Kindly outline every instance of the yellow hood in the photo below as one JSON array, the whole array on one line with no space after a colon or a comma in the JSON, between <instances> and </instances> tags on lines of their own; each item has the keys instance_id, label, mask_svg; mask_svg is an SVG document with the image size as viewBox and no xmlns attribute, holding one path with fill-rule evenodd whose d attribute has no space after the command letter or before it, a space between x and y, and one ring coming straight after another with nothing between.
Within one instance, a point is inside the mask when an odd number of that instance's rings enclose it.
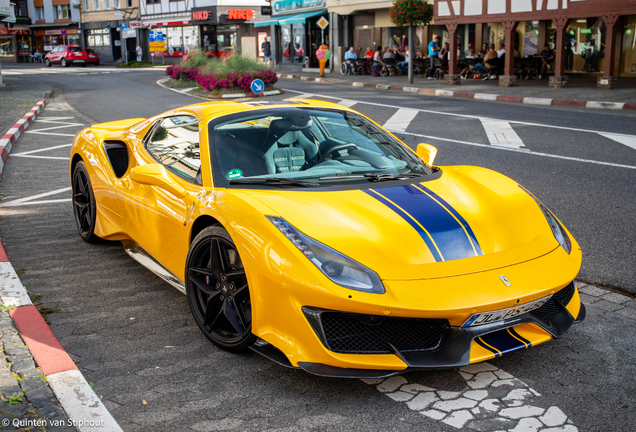
<instances>
[{"instance_id":1,"label":"yellow hood","mask_svg":"<svg viewBox=\"0 0 636 432\"><path fill-rule=\"evenodd\" d=\"M555 249L558 245L543 214L532 198L510 179L493 171L475 167L446 167L440 178L426 182L395 186L395 182L370 183L361 189L340 191L301 191L257 190L248 192L302 232L374 270L385 280L427 279L485 271L530 260L546 254Z\"/></svg>"}]
</instances>

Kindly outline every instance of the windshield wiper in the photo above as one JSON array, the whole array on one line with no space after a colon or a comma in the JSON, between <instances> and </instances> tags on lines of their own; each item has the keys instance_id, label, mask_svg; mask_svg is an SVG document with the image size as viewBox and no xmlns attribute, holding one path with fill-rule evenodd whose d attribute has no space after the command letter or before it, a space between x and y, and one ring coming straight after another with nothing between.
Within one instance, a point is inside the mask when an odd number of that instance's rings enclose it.
<instances>
[{"instance_id":1,"label":"windshield wiper","mask_svg":"<svg viewBox=\"0 0 636 432\"><path fill-rule=\"evenodd\" d=\"M406 179L414 177L419 177L425 174L409 173L387 173L383 174L377 173L365 173L363 174L339 175L320 177L319 180L330 180L348 178L367 178L373 182L377 182L385 180L397 180Z\"/></svg>"},{"instance_id":2,"label":"windshield wiper","mask_svg":"<svg viewBox=\"0 0 636 432\"><path fill-rule=\"evenodd\" d=\"M267 177L263 178L245 178L228 180L231 185L236 184L248 184L252 183L256 184L261 183L271 183L269 182L278 183L284 183L293 184L305 187L316 187L321 186L317 183L314 183L305 181L274 177Z\"/></svg>"}]
</instances>

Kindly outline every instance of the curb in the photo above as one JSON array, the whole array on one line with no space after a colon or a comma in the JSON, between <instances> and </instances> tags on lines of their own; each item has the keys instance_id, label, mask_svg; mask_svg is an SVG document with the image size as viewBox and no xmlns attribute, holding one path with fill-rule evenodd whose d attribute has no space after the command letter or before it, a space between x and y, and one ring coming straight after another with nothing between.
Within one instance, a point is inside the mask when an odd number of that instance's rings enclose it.
<instances>
[{"instance_id":1,"label":"curb","mask_svg":"<svg viewBox=\"0 0 636 432\"><path fill-rule=\"evenodd\" d=\"M57 339L37 309L32 303L27 291L23 285L8 258L0 240L0 298L5 306L13 308L9 312L23 339L61 405L79 432L123 432L121 428L87 382L71 358ZM34 120L46 104L46 99L42 99L5 134L0 141L1 162L0 175L7 157L18 137Z\"/></svg>"},{"instance_id":2,"label":"curb","mask_svg":"<svg viewBox=\"0 0 636 432\"><path fill-rule=\"evenodd\" d=\"M6 160L11 150L17 139L21 134L37 117L46 104L47 103L46 99L41 99L34 107L11 127L0 139L0 178L1 178Z\"/></svg>"},{"instance_id":3,"label":"curb","mask_svg":"<svg viewBox=\"0 0 636 432\"><path fill-rule=\"evenodd\" d=\"M544 98L503 95L484 93L475 93L449 90L431 89L412 87L406 87L382 84L365 83L357 82L349 82L347 83L334 83L349 86L371 88L382 90L399 91L422 94L430 96L455 97L459 98L506 102L545 106L561 106L594 109L627 110L636 110L636 103L601 102L597 101L569 100ZM279 78L288 79L293 79L326 83L331 83L326 78L301 76L295 75L279 75Z\"/></svg>"},{"instance_id":4,"label":"curb","mask_svg":"<svg viewBox=\"0 0 636 432\"><path fill-rule=\"evenodd\" d=\"M248 98L252 98L256 99L268 96L283 94L285 93L284 90L278 89L269 91L265 91L260 94L250 93L236 93L217 95L209 95L206 97L200 95L194 94L190 94L189 91L184 91L173 88L163 84L170 79L168 78L163 78L156 81L156 84L166 89L182 94L186 94L190 96L199 98L205 100L231 99Z\"/></svg>"}]
</instances>

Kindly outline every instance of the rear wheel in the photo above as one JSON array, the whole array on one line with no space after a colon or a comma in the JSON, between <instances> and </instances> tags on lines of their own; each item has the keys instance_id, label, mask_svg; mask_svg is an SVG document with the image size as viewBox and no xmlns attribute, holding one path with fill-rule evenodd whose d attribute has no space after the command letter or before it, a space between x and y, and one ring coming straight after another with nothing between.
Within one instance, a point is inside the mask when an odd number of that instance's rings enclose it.
<instances>
[{"instance_id":1,"label":"rear wheel","mask_svg":"<svg viewBox=\"0 0 636 432\"><path fill-rule=\"evenodd\" d=\"M89 175L83 160L77 163L73 172L72 181L73 205L75 218L79 233L83 240L87 242L95 242L98 238L94 233L96 218L96 204Z\"/></svg>"},{"instance_id":2,"label":"rear wheel","mask_svg":"<svg viewBox=\"0 0 636 432\"><path fill-rule=\"evenodd\" d=\"M250 293L244 268L236 247L227 231L220 226L212 226L203 230L193 241L187 257L185 274L187 295L192 313L199 327L206 337L219 347L227 351L234 352L244 351L257 339L251 332L252 315Z\"/></svg>"},{"instance_id":3,"label":"rear wheel","mask_svg":"<svg viewBox=\"0 0 636 432\"><path fill-rule=\"evenodd\" d=\"M62 58L61 61L61 65L62 67L66 67L68 66L67 61L65 58Z\"/></svg>"}]
</instances>

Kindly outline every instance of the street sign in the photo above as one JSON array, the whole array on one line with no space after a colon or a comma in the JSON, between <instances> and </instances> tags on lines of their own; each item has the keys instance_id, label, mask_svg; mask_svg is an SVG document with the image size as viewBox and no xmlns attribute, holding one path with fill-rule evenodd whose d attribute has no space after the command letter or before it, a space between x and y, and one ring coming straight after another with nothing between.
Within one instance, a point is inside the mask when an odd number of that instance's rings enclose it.
<instances>
[{"instance_id":1,"label":"street sign","mask_svg":"<svg viewBox=\"0 0 636 432\"><path fill-rule=\"evenodd\" d=\"M153 31L149 31L149 41L150 43L157 42L162 42L163 44L164 38L164 33L156 30L151 30Z\"/></svg>"},{"instance_id":2,"label":"street sign","mask_svg":"<svg viewBox=\"0 0 636 432\"><path fill-rule=\"evenodd\" d=\"M323 16L315 23L323 30L329 25L329 23L327 19Z\"/></svg>"},{"instance_id":3,"label":"street sign","mask_svg":"<svg viewBox=\"0 0 636 432\"><path fill-rule=\"evenodd\" d=\"M256 79L252 81L251 85L251 89L253 93L258 94L262 93L264 90L264 85L263 81L259 79Z\"/></svg>"},{"instance_id":4,"label":"street sign","mask_svg":"<svg viewBox=\"0 0 636 432\"><path fill-rule=\"evenodd\" d=\"M62 36L66 36L67 32L66 29L61 29L60 33Z\"/></svg>"}]
</instances>

